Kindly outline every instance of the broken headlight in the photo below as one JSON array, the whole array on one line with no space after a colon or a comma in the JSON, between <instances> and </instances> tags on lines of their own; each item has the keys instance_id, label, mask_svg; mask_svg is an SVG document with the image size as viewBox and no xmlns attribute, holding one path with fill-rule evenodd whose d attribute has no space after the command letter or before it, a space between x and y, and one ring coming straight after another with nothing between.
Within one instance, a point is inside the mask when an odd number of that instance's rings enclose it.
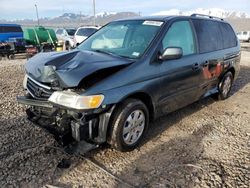
<instances>
[{"instance_id":1,"label":"broken headlight","mask_svg":"<svg viewBox=\"0 0 250 188\"><path fill-rule=\"evenodd\" d=\"M53 93L48 100L53 103L56 104L66 107L79 110L90 109L95 109L100 107L104 99L104 95L98 95L86 96L82 96L74 92L66 91L57 91Z\"/></svg>"}]
</instances>

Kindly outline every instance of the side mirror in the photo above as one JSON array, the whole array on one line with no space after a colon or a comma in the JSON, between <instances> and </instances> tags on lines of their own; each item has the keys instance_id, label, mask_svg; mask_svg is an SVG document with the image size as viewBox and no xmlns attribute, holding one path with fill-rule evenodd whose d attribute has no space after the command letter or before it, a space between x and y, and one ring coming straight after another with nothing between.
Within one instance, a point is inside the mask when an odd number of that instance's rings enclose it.
<instances>
[{"instance_id":1,"label":"side mirror","mask_svg":"<svg viewBox=\"0 0 250 188\"><path fill-rule=\"evenodd\" d=\"M169 47L165 49L164 49L163 53L159 57L160 60L172 60L181 58L183 54L183 52L182 48L178 47Z\"/></svg>"}]
</instances>

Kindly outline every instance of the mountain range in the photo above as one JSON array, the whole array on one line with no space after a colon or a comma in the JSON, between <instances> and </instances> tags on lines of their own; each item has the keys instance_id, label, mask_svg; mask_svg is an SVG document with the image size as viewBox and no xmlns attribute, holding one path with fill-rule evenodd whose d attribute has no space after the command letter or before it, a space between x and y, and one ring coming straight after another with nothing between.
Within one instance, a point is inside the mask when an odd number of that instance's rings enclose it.
<instances>
[{"instance_id":1,"label":"mountain range","mask_svg":"<svg viewBox=\"0 0 250 188\"><path fill-rule=\"evenodd\" d=\"M45 17L47 18L41 18L39 19L40 25L56 27L77 27L83 25L93 25L94 21L94 16L80 14L70 13L64 13L63 15L51 18ZM95 15L95 24L98 25L103 25L111 21L126 18L137 17L140 15L139 14L132 12L101 12ZM26 26L36 25L37 21L36 20L28 19L21 19L9 21L0 19L1 24L2 23L17 23Z\"/></svg>"},{"instance_id":2,"label":"mountain range","mask_svg":"<svg viewBox=\"0 0 250 188\"><path fill-rule=\"evenodd\" d=\"M200 14L201 14L218 17L221 18L231 19L246 18L250 18L250 14L249 16L247 13L236 11L228 11L223 9L215 8L207 9L201 8L199 8L194 10L188 11L183 11L176 9L172 9L164 11L162 11L152 14L153 15L186 15L191 15L195 13Z\"/></svg>"},{"instance_id":3,"label":"mountain range","mask_svg":"<svg viewBox=\"0 0 250 188\"><path fill-rule=\"evenodd\" d=\"M194 13L203 14L223 18L232 23L236 30L250 30L250 17L247 13L236 11L229 11L217 8L207 9L202 8L198 8L198 9L186 11L182 11L177 9L172 9L164 11L157 12L153 14L154 16L159 15L190 15ZM59 16L50 18L46 17L39 20L41 25L49 27L78 27L84 25L93 25L94 21L94 16L81 14L69 13L65 13ZM136 17L140 17L139 13L131 12L104 12L96 13L95 22L96 25L103 25L111 21L120 19ZM0 23L16 23L20 24L24 26L32 26L37 25L37 21L32 19L21 19L9 21L0 19Z\"/></svg>"}]
</instances>

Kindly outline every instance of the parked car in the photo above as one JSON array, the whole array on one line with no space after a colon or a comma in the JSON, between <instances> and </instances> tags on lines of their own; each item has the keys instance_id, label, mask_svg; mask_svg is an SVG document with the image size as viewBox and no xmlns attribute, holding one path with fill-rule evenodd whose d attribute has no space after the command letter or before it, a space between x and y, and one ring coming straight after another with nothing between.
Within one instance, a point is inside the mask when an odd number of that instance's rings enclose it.
<instances>
[{"instance_id":1,"label":"parked car","mask_svg":"<svg viewBox=\"0 0 250 188\"><path fill-rule=\"evenodd\" d=\"M28 119L52 131L58 137L77 141L76 147L81 149L82 143L87 142L96 145L106 142L116 149L122 151L130 151L138 146L146 132L149 122L162 115L179 109L210 95L216 96L222 100L228 98L233 83L239 74L240 66L240 46L235 33L230 24L225 21L213 17L194 14L189 16L145 17L115 21L108 24L89 37L74 50L69 52L53 53L41 53L29 60L25 66L26 74L24 81L24 87L28 94L17 98L18 102L30 106L27 110Z\"/></svg>"},{"instance_id":2,"label":"parked car","mask_svg":"<svg viewBox=\"0 0 250 188\"><path fill-rule=\"evenodd\" d=\"M237 36L240 41L245 42L250 42L250 31L242 31L238 33L237 32Z\"/></svg>"},{"instance_id":3,"label":"parked car","mask_svg":"<svg viewBox=\"0 0 250 188\"><path fill-rule=\"evenodd\" d=\"M76 31L76 29L72 28L67 29L63 28L60 28L56 30L56 35L58 40L61 40L67 43L69 43L69 44L71 48L74 47L74 40L73 42L74 35Z\"/></svg>"},{"instance_id":4,"label":"parked car","mask_svg":"<svg viewBox=\"0 0 250 188\"><path fill-rule=\"evenodd\" d=\"M90 27L84 26L86 27L79 27L75 33L74 38L74 45L77 46L91 35L97 31L98 29L99 28L94 26Z\"/></svg>"}]
</instances>

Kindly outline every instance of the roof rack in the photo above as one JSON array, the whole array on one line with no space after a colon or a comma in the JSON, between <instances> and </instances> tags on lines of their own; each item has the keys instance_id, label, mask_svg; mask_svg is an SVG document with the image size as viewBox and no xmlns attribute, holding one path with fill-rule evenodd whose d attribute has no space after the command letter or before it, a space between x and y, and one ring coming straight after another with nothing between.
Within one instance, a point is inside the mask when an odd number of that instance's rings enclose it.
<instances>
[{"instance_id":1,"label":"roof rack","mask_svg":"<svg viewBox=\"0 0 250 188\"><path fill-rule=\"evenodd\" d=\"M202 14L198 14L194 13L196 14L192 14L191 17L206 17L211 19L215 19L224 21L224 19L218 17L207 15Z\"/></svg>"}]
</instances>

